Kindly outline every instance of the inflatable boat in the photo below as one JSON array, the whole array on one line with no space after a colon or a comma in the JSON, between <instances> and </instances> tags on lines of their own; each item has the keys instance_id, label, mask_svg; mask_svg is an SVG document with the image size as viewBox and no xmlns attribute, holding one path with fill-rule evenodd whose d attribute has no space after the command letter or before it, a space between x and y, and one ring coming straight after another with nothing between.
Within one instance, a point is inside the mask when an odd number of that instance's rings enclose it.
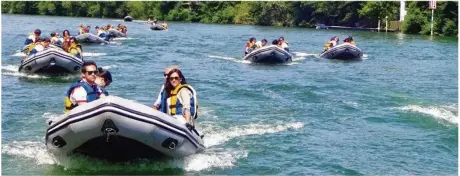
<instances>
[{"instance_id":1,"label":"inflatable boat","mask_svg":"<svg viewBox=\"0 0 460 176\"><path fill-rule=\"evenodd\" d=\"M49 48L35 54L30 55L23 59L19 68L19 72L23 72L29 74L36 73L51 74L80 73L81 66L83 65L83 59L74 56L55 46L51 45Z\"/></svg>"},{"instance_id":2,"label":"inflatable boat","mask_svg":"<svg viewBox=\"0 0 460 176\"><path fill-rule=\"evenodd\" d=\"M349 60L361 59L363 55L362 50L357 47L351 44L347 43L343 43L331 48L328 50L320 54L320 57L328 59L332 59Z\"/></svg>"},{"instance_id":3,"label":"inflatable boat","mask_svg":"<svg viewBox=\"0 0 460 176\"><path fill-rule=\"evenodd\" d=\"M253 63L264 63L271 64L288 63L292 62L292 55L287 51L277 46L273 45L269 46L265 46L261 48L254 50L248 54L242 59L250 61Z\"/></svg>"},{"instance_id":4,"label":"inflatable boat","mask_svg":"<svg viewBox=\"0 0 460 176\"><path fill-rule=\"evenodd\" d=\"M153 25L149 28L152 30L165 30L165 28L163 26L159 25Z\"/></svg>"},{"instance_id":5,"label":"inflatable boat","mask_svg":"<svg viewBox=\"0 0 460 176\"><path fill-rule=\"evenodd\" d=\"M117 30L113 29L109 29L107 32L111 35L109 36L118 37L126 37L127 35Z\"/></svg>"},{"instance_id":6,"label":"inflatable boat","mask_svg":"<svg viewBox=\"0 0 460 176\"><path fill-rule=\"evenodd\" d=\"M124 21L128 22L132 22L133 21L132 17L128 16L127 15L124 19Z\"/></svg>"},{"instance_id":7,"label":"inflatable boat","mask_svg":"<svg viewBox=\"0 0 460 176\"><path fill-rule=\"evenodd\" d=\"M171 116L139 103L129 100L114 96L107 96L96 101L78 106L65 115L55 118L48 122L49 126L46 132L46 145L48 150L55 155L66 155L77 153L88 156L113 160L127 160L137 158L153 158L168 157L173 158L182 157L203 151L205 148L203 144L202 135L195 129L190 129L185 126L183 122L175 117Z\"/></svg>"},{"instance_id":8,"label":"inflatable boat","mask_svg":"<svg viewBox=\"0 0 460 176\"><path fill-rule=\"evenodd\" d=\"M75 37L78 42L83 43L103 43L107 44L109 42L107 41L102 38L95 35L91 33L84 33L86 34L81 34Z\"/></svg>"}]
</instances>

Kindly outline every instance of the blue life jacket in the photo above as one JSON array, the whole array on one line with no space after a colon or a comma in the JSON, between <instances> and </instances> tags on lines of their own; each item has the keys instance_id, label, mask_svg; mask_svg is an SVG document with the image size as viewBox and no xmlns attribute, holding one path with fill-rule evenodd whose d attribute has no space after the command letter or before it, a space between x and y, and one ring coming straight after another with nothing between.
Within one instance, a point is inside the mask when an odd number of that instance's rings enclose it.
<instances>
[{"instance_id":1,"label":"blue life jacket","mask_svg":"<svg viewBox=\"0 0 460 176\"><path fill-rule=\"evenodd\" d=\"M79 87L83 87L85 90L87 94L86 100L87 98L87 103L97 100L100 97L98 93L98 87L97 85L93 86L91 86L86 82L82 81L78 81L73 83L72 83L70 87L68 88L66 92L65 103L65 112L67 112L79 105L77 104L75 104L75 105L70 102L70 96L74 88Z\"/></svg>"}]
</instances>

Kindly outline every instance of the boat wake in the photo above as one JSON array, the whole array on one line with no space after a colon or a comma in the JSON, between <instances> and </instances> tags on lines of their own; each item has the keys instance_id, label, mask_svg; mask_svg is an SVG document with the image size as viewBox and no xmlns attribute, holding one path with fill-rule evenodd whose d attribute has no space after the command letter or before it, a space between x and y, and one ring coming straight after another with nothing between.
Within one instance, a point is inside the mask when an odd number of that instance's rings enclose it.
<instances>
[{"instance_id":1,"label":"boat wake","mask_svg":"<svg viewBox=\"0 0 460 176\"><path fill-rule=\"evenodd\" d=\"M93 57L104 56L108 54L106 53L95 53L87 52L83 52L83 56L86 57Z\"/></svg>"},{"instance_id":2,"label":"boat wake","mask_svg":"<svg viewBox=\"0 0 460 176\"><path fill-rule=\"evenodd\" d=\"M128 40L132 40L136 38L124 37L117 37L119 38L114 38L111 40L115 41Z\"/></svg>"},{"instance_id":3,"label":"boat wake","mask_svg":"<svg viewBox=\"0 0 460 176\"><path fill-rule=\"evenodd\" d=\"M438 120L449 122L449 123L457 125L458 123L458 111L457 106L458 105L454 104L453 105L443 106L438 107L434 106L429 106L425 107L417 105L410 105L402 107L396 108L397 109L405 111L420 113L422 114L429 115L434 118Z\"/></svg>"},{"instance_id":4,"label":"boat wake","mask_svg":"<svg viewBox=\"0 0 460 176\"><path fill-rule=\"evenodd\" d=\"M2 154L18 157L31 161L40 165L58 165L63 166L65 170L71 169L74 170L84 170L85 172L104 173L124 173L128 174L139 173L152 173L171 172L171 170L179 172L192 172L205 170L209 170L215 168L229 168L234 167L238 160L248 156L248 150L238 146L235 148L224 147L218 146L230 140L249 135L261 135L285 131L290 129L295 130L303 127L305 125L300 122L284 124L255 124L247 125L225 129L216 125L215 123L210 123L203 122L201 126L205 136L204 141L207 148L205 152L178 159L168 159L161 161L157 160L143 159L133 160L121 163L114 163L107 161L80 155L66 156L55 156L48 152L44 143L37 141L20 141L4 142L2 146ZM61 115L54 113L45 113L41 116L46 119L52 119ZM212 114L211 112L206 114Z\"/></svg>"},{"instance_id":5,"label":"boat wake","mask_svg":"<svg viewBox=\"0 0 460 176\"><path fill-rule=\"evenodd\" d=\"M211 55L207 57L217 59L223 60L227 60L239 63L249 64L252 62L248 61L247 61L240 59L229 57L219 56L215 56Z\"/></svg>"},{"instance_id":6,"label":"boat wake","mask_svg":"<svg viewBox=\"0 0 460 176\"><path fill-rule=\"evenodd\" d=\"M29 74L23 73L18 71L19 67L19 65L8 65L0 67L2 68L2 75L18 77L26 78L39 79L47 79L54 78L51 76L42 75L36 74ZM62 76L58 76L59 79L64 80L74 80L80 76L78 75L64 75Z\"/></svg>"}]
</instances>

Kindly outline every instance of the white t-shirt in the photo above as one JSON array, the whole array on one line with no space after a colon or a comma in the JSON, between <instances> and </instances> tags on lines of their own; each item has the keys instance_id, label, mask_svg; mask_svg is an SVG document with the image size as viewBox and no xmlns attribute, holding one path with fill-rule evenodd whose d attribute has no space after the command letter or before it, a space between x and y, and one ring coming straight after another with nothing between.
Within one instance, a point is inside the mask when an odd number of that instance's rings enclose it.
<instances>
[{"instance_id":1,"label":"white t-shirt","mask_svg":"<svg viewBox=\"0 0 460 176\"><path fill-rule=\"evenodd\" d=\"M332 46L336 46L337 45L337 41L333 40L332 42L331 40Z\"/></svg>"},{"instance_id":2,"label":"white t-shirt","mask_svg":"<svg viewBox=\"0 0 460 176\"><path fill-rule=\"evenodd\" d=\"M289 48L289 45L285 42L284 41L281 45L282 48Z\"/></svg>"},{"instance_id":3,"label":"white t-shirt","mask_svg":"<svg viewBox=\"0 0 460 176\"><path fill-rule=\"evenodd\" d=\"M263 47L262 46L262 42L261 41L257 41L255 44L257 48Z\"/></svg>"},{"instance_id":4,"label":"white t-shirt","mask_svg":"<svg viewBox=\"0 0 460 176\"><path fill-rule=\"evenodd\" d=\"M164 84L163 84L158 95L157 99L154 104L154 106L158 106L158 108L161 103L161 99L162 99L161 95L163 90L164 90Z\"/></svg>"},{"instance_id":5,"label":"white t-shirt","mask_svg":"<svg viewBox=\"0 0 460 176\"><path fill-rule=\"evenodd\" d=\"M83 87L79 86L80 87L75 87L72 91L70 95L70 99L71 103L75 105L82 102L87 102L87 93L85 89ZM99 95L103 94L101 89L98 86L97 88L97 92Z\"/></svg>"},{"instance_id":6,"label":"white t-shirt","mask_svg":"<svg viewBox=\"0 0 460 176\"><path fill-rule=\"evenodd\" d=\"M52 37L51 39L51 43L53 43L53 44L57 42L58 41L60 40L56 37Z\"/></svg>"},{"instance_id":7,"label":"white t-shirt","mask_svg":"<svg viewBox=\"0 0 460 176\"><path fill-rule=\"evenodd\" d=\"M40 44L38 44L33 48L38 52L43 51L44 50L44 46Z\"/></svg>"},{"instance_id":8,"label":"white t-shirt","mask_svg":"<svg viewBox=\"0 0 460 176\"><path fill-rule=\"evenodd\" d=\"M33 33L32 35L29 35L28 39L31 39L35 44L36 40L35 42L36 38L36 37Z\"/></svg>"}]
</instances>

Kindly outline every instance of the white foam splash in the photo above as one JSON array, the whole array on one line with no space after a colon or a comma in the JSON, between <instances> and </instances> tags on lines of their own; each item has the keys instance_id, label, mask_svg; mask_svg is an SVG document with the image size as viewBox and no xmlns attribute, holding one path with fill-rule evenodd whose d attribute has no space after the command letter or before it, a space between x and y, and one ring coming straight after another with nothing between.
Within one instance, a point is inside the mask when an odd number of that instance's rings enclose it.
<instances>
[{"instance_id":1,"label":"white foam splash","mask_svg":"<svg viewBox=\"0 0 460 176\"><path fill-rule=\"evenodd\" d=\"M26 54L22 52L18 52L10 56L21 57L25 57L26 55Z\"/></svg>"},{"instance_id":2,"label":"white foam splash","mask_svg":"<svg viewBox=\"0 0 460 176\"><path fill-rule=\"evenodd\" d=\"M107 69L113 68L117 68L119 66L117 65L110 65L106 66L102 66L102 68Z\"/></svg>"},{"instance_id":3,"label":"white foam splash","mask_svg":"<svg viewBox=\"0 0 460 176\"><path fill-rule=\"evenodd\" d=\"M458 114L457 116L458 109L450 108L444 108L431 106L427 107L423 107L416 105L410 105L406 106L398 108L397 109L409 111L417 112L433 116L434 118L447 121L454 124L458 124Z\"/></svg>"},{"instance_id":4,"label":"white foam splash","mask_svg":"<svg viewBox=\"0 0 460 176\"><path fill-rule=\"evenodd\" d=\"M210 130L214 132L209 132L205 129L202 130L206 132L205 134L210 134L205 136L204 141L204 145L207 147L223 144L225 142L237 137L245 136L250 135L260 135L270 133L274 133L284 131L290 129L297 129L301 128L305 125L299 121L295 123L291 123L280 125L269 125L253 124L230 128L231 129L223 129L219 131Z\"/></svg>"},{"instance_id":5,"label":"white foam splash","mask_svg":"<svg viewBox=\"0 0 460 176\"><path fill-rule=\"evenodd\" d=\"M55 162L52 156L48 153L46 149L45 144L39 142L25 141L14 141L10 143L3 143L2 146L2 154L4 154L16 156L20 156L33 159L38 164L55 164Z\"/></svg>"},{"instance_id":6,"label":"white foam splash","mask_svg":"<svg viewBox=\"0 0 460 176\"><path fill-rule=\"evenodd\" d=\"M185 158L185 161L184 170L189 171L199 171L206 170L212 168L230 168L234 166L238 159L247 157L248 156L248 152L244 150L239 150L241 151L231 151L215 153L205 153L193 155Z\"/></svg>"},{"instance_id":7,"label":"white foam splash","mask_svg":"<svg viewBox=\"0 0 460 176\"><path fill-rule=\"evenodd\" d=\"M344 104L348 106L355 107L355 108L360 106L359 105L357 102L349 101L343 101Z\"/></svg>"},{"instance_id":8,"label":"white foam splash","mask_svg":"<svg viewBox=\"0 0 460 176\"><path fill-rule=\"evenodd\" d=\"M295 57L297 58L293 58L292 61L299 61L307 59L304 57Z\"/></svg>"},{"instance_id":9,"label":"white foam splash","mask_svg":"<svg viewBox=\"0 0 460 176\"><path fill-rule=\"evenodd\" d=\"M302 57L315 56L320 54L309 53L297 52L296 52L291 52L296 56L298 57Z\"/></svg>"},{"instance_id":10,"label":"white foam splash","mask_svg":"<svg viewBox=\"0 0 460 176\"><path fill-rule=\"evenodd\" d=\"M108 171L121 169L122 170L136 171L149 170L161 170L169 168L182 168L186 171L196 171L207 170L213 168L229 168L234 166L238 159L243 158L248 156L248 151L244 150L239 150L237 151L231 150L215 152L206 152L188 156L182 159L175 159L160 163L151 160L131 161L121 164L114 164L106 161L79 155L69 156L55 156L47 151L45 144L40 142L24 141L14 141L9 143L3 143L2 148L2 154L14 156L18 156L30 159L37 163L39 165L52 165L57 164L62 166L66 169L86 169L90 171Z\"/></svg>"},{"instance_id":11,"label":"white foam splash","mask_svg":"<svg viewBox=\"0 0 460 176\"><path fill-rule=\"evenodd\" d=\"M104 56L108 54L106 53L95 53L87 52L83 52L83 56L85 57L89 57Z\"/></svg>"},{"instance_id":12,"label":"white foam splash","mask_svg":"<svg viewBox=\"0 0 460 176\"><path fill-rule=\"evenodd\" d=\"M14 72L18 72L19 66L20 65L8 65L4 66L1 66L2 70L7 71Z\"/></svg>"},{"instance_id":13,"label":"white foam splash","mask_svg":"<svg viewBox=\"0 0 460 176\"><path fill-rule=\"evenodd\" d=\"M121 45L122 43L114 41L110 41L109 44L116 45Z\"/></svg>"},{"instance_id":14,"label":"white foam splash","mask_svg":"<svg viewBox=\"0 0 460 176\"><path fill-rule=\"evenodd\" d=\"M363 58L363 60L368 59L368 54L363 54L362 60Z\"/></svg>"},{"instance_id":15,"label":"white foam splash","mask_svg":"<svg viewBox=\"0 0 460 176\"><path fill-rule=\"evenodd\" d=\"M58 117L62 115L63 114L58 114L49 112L45 112L42 116L44 118L48 120L53 120L53 119Z\"/></svg>"},{"instance_id":16,"label":"white foam splash","mask_svg":"<svg viewBox=\"0 0 460 176\"><path fill-rule=\"evenodd\" d=\"M125 37L120 37L118 38L113 38L112 40L116 41L121 40L131 40L135 38Z\"/></svg>"},{"instance_id":17,"label":"white foam splash","mask_svg":"<svg viewBox=\"0 0 460 176\"><path fill-rule=\"evenodd\" d=\"M252 62L245 60L238 59L236 58L229 57L219 56L215 56L211 55L207 57L212 58L224 60L227 60L239 63L249 64Z\"/></svg>"},{"instance_id":18,"label":"white foam splash","mask_svg":"<svg viewBox=\"0 0 460 176\"><path fill-rule=\"evenodd\" d=\"M15 71L17 72L2 72L2 75L11 76L20 77L24 77L37 79L50 78L46 76L33 74L29 75L28 74L22 73Z\"/></svg>"}]
</instances>

